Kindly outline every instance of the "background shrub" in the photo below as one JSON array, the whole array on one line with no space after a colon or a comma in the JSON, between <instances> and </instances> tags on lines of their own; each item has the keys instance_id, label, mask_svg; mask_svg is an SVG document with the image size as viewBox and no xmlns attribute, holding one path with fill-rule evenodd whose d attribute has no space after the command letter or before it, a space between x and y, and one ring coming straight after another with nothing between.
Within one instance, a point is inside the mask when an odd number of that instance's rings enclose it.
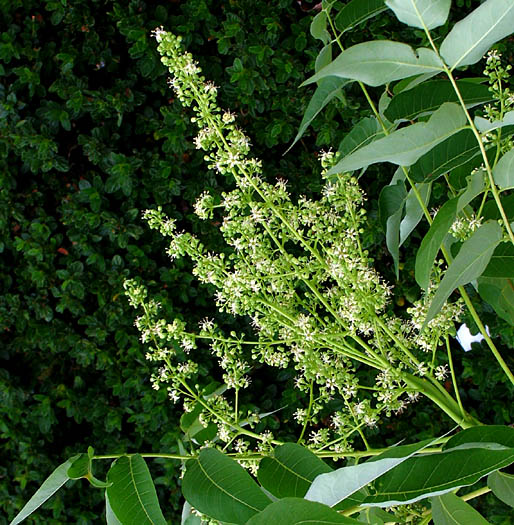
<instances>
[{"instance_id":1,"label":"background shrub","mask_svg":"<svg viewBox=\"0 0 514 525\"><path fill-rule=\"evenodd\" d=\"M0 2L3 17L0 41L0 251L1 296L0 405L0 507L6 511L0 523L6 523L48 473L67 454L93 444L98 451L175 450L179 412L165 400L165 393L149 389L150 371L133 325L134 315L121 291L126 276L138 276L151 284L167 310L195 318L212 308L184 265L170 270L163 242L141 223L141 210L160 204L175 218L192 219L191 202L206 187L220 184L202 167L202 158L191 147L191 134L184 113L169 90L149 31L161 23L181 34L200 59L207 75L220 85L224 104L238 110L259 148L276 147L275 159L267 159L275 174L313 171L315 157L306 153L283 160L280 156L293 136L308 94L297 89L309 65L304 52L316 53L309 31L310 16L292 2L217 2L198 0L157 4L152 2L7 0ZM102 510L94 494L68 490L50 501L43 512L31 519L35 523L97 523ZM178 493L175 489L176 465L167 463L158 482L168 487L164 496L169 506L177 507ZM195 227L215 239L215 227L193 223Z\"/></svg>"}]
</instances>

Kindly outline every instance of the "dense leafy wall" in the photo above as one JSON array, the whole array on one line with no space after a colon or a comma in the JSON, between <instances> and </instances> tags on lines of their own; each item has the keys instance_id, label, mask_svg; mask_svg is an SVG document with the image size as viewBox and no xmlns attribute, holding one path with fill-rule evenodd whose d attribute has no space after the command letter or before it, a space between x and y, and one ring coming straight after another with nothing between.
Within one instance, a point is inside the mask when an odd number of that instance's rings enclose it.
<instances>
[{"instance_id":1,"label":"dense leafy wall","mask_svg":"<svg viewBox=\"0 0 514 525\"><path fill-rule=\"evenodd\" d=\"M190 147L191 131L184 125L183 109L173 101L149 33L160 23L182 34L201 59L207 75L223 88L223 103L239 111L249 132L260 148L277 146L275 158L268 161L275 172L293 173L316 160L306 154L283 161L280 157L297 126L307 94L296 90L310 64L304 53L315 55L314 43L308 33L310 16L292 2L217 2L201 0L154 2L3 0L0 5L3 20L0 41L0 279L0 368L0 427L2 443L0 455L0 505L9 517L66 452L80 450L93 442L98 450L173 450L178 416L172 404L162 402L166 392L155 393L149 386L149 371L133 325L134 315L121 291L125 276L140 276L161 291L165 308L199 317L206 309L205 290L199 290L185 267L169 270L163 242L148 232L141 220L141 210L159 203L177 218L191 216L190 202L206 187L218 184L201 164L202 158ZM79 493L68 491L66 504L58 495L39 516L40 523L97 523L102 508L81 496L81 503L72 503ZM169 467L160 481L173 484L174 467ZM165 496L173 504L173 491Z\"/></svg>"}]
</instances>

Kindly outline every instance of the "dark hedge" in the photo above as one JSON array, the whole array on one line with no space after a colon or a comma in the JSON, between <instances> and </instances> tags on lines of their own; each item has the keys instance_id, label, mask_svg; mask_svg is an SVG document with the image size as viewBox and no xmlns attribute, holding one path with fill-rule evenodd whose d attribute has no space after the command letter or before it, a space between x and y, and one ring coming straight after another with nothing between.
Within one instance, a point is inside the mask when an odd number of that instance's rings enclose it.
<instances>
[{"instance_id":1,"label":"dark hedge","mask_svg":"<svg viewBox=\"0 0 514 525\"><path fill-rule=\"evenodd\" d=\"M266 158L274 175L312 172L316 165L314 155L303 152L284 160L280 157L295 132L309 93L297 89L310 67L317 46L309 34L310 14L294 2L236 1L218 2L199 0L161 2L1 0L2 32L0 39L0 338L0 506L3 510L0 523L12 518L49 472L69 455L92 445L99 451L177 450L179 410L149 387L149 369L133 323L135 315L123 296L122 283L127 276L140 276L158 296L170 316L177 312L194 319L210 311L207 290L198 288L184 263L170 270L162 239L150 233L141 219L141 211L161 203L170 215L189 221L216 243L215 227L194 222L190 203L206 187L223 186L203 166L202 156L191 148L192 132L182 107L174 101L149 32L160 24L181 35L200 61L206 75L221 87L222 104L237 111L260 152L269 147L275 152ZM102 510L100 494L77 486L54 497L31 523L99 523ZM178 507L177 464L151 465L156 476L168 517Z\"/></svg>"}]
</instances>

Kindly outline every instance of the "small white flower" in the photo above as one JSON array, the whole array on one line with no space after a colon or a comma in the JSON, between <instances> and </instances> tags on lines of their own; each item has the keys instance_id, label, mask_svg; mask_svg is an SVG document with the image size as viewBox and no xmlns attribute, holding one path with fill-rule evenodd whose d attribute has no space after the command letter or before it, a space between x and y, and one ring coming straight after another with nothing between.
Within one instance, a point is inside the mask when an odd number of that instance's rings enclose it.
<instances>
[{"instance_id":1,"label":"small white flower","mask_svg":"<svg viewBox=\"0 0 514 525\"><path fill-rule=\"evenodd\" d=\"M206 92L210 94L216 94L218 89L216 85L212 82L206 82L204 86L205 92Z\"/></svg>"},{"instance_id":2,"label":"small white flower","mask_svg":"<svg viewBox=\"0 0 514 525\"><path fill-rule=\"evenodd\" d=\"M222 118L223 122L227 124L231 123L235 121L235 115L229 111L225 111L227 112L224 112Z\"/></svg>"},{"instance_id":3,"label":"small white flower","mask_svg":"<svg viewBox=\"0 0 514 525\"><path fill-rule=\"evenodd\" d=\"M424 376L428 373L428 368L426 364L422 362L417 365L417 369L416 370L419 376L423 377Z\"/></svg>"},{"instance_id":4,"label":"small white flower","mask_svg":"<svg viewBox=\"0 0 514 525\"><path fill-rule=\"evenodd\" d=\"M155 38L159 43L161 42L163 37L166 33L164 30L163 26L160 26L151 31L151 36Z\"/></svg>"},{"instance_id":5,"label":"small white flower","mask_svg":"<svg viewBox=\"0 0 514 525\"><path fill-rule=\"evenodd\" d=\"M214 321L208 318L203 318L199 323L199 324L201 331L210 332L214 329Z\"/></svg>"},{"instance_id":6,"label":"small white flower","mask_svg":"<svg viewBox=\"0 0 514 525\"><path fill-rule=\"evenodd\" d=\"M434 374L437 380L441 381L445 380L449 373L449 369L447 365L440 365L435 369Z\"/></svg>"}]
</instances>

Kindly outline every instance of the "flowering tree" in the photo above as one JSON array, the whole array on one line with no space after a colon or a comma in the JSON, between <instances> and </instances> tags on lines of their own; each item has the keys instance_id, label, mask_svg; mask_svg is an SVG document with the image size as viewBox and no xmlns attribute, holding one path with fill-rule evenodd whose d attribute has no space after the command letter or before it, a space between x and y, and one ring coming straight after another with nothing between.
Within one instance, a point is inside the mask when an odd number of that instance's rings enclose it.
<instances>
[{"instance_id":1,"label":"flowering tree","mask_svg":"<svg viewBox=\"0 0 514 525\"><path fill-rule=\"evenodd\" d=\"M209 168L232 179L234 189L220 196L203 193L194 206L198 217L219 221L226 247L214 253L157 208L144 213L149 225L170 239L168 253L172 259L187 255L194 263L193 275L213 289L218 310L249 321L248 331L225 331L214 319L203 319L196 330L181 319L161 318L158 303L148 296L145 286L134 279L124 282L129 302L143 313L136 320L149 359L159 364L151 380L155 389L166 388L172 401L182 403L190 425L185 429L190 449L180 454L145 454L185 461L182 490L186 500L183 523L232 523L252 525L270 523L360 523L348 516L359 515L360 522L481 523L486 521L464 501L492 490L503 501L512 504L512 478L498 470L514 461L514 429L484 426L464 409L459 393L449 340L465 307L471 312L506 376L514 382L513 375L483 326L463 285L481 277L498 248L511 254L513 235L500 193L514 186L511 173L502 165L512 163L512 144L508 130L513 95L501 86L506 74L495 53L488 56L486 72L491 81L493 104L486 109L488 119L471 117L463 86L456 83L452 70L475 62L495 42L513 31L514 6L502 0L489 0L453 28L438 51L429 31L447 21L450 1L392 0L386 2L400 20L423 29L432 47L413 50L404 43L367 42L344 51L310 80L339 77L361 83L382 131L344 155L327 151L320 156L324 186L318 199L290 196L285 181L267 182L261 162L250 155L250 141L238 127L234 115L217 107L217 87L205 80L192 56L181 48L181 38L158 28L154 33L163 62L172 74L170 84L182 104L193 109L192 121L200 128L194 144L203 151ZM401 206L387 215L388 245L397 261L403 219L410 218L410 234L424 214L431 225L418 253L416 277L424 292L402 318L390 306L391 288L378 273L361 237L366 228L365 197L354 171L385 160L400 167L381 198L391 211L391 199L399 190ZM146 464L140 455L95 456L92 450L61 466L68 477L85 477L105 488L108 523L165 523ZM306 397L293 414L299 429L296 443L284 443L270 432L257 432L257 425L265 413L240 407L240 392L250 389L253 368L260 364L276 369L295 369L294 387ZM477 138L476 148L483 166L472 171L467 185L434 216L427 208L434 172L446 173L437 166L416 185L416 162L463 132ZM378 450L370 448L365 433L384 417L399 414L422 394L463 430L450 438L444 436L413 444ZM372 103L364 84L379 85L414 76L419 86L441 72L454 93L436 103L419 99L413 86L398 93L405 98L399 106L417 105L415 118L430 112L429 119L398 128L404 118L390 119ZM207 351L218 362L223 382L218 388L206 385L200 359ZM92 459L116 458L104 485L92 476ZM323 35L330 28L341 43L330 14L333 5L325 4L315 31ZM452 491L475 483L488 474L487 485L459 498ZM484 220L482 209L490 194L501 220ZM355 462L335 471L320 458L354 458ZM451 258L447 249L458 239L464 241L457 256ZM490 41L469 29L479 20ZM483 201L476 211L468 206L480 194ZM489 161L487 142L495 147L496 159ZM454 289L461 291L459 300L447 301ZM320 416L335 405L328 420ZM447 263L436 260L440 248ZM256 475L260 485L243 468ZM449 378L449 390L441 382ZM357 465L364 456L372 459ZM412 186L407 195L405 181Z\"/></svg>"}]
</instances>

